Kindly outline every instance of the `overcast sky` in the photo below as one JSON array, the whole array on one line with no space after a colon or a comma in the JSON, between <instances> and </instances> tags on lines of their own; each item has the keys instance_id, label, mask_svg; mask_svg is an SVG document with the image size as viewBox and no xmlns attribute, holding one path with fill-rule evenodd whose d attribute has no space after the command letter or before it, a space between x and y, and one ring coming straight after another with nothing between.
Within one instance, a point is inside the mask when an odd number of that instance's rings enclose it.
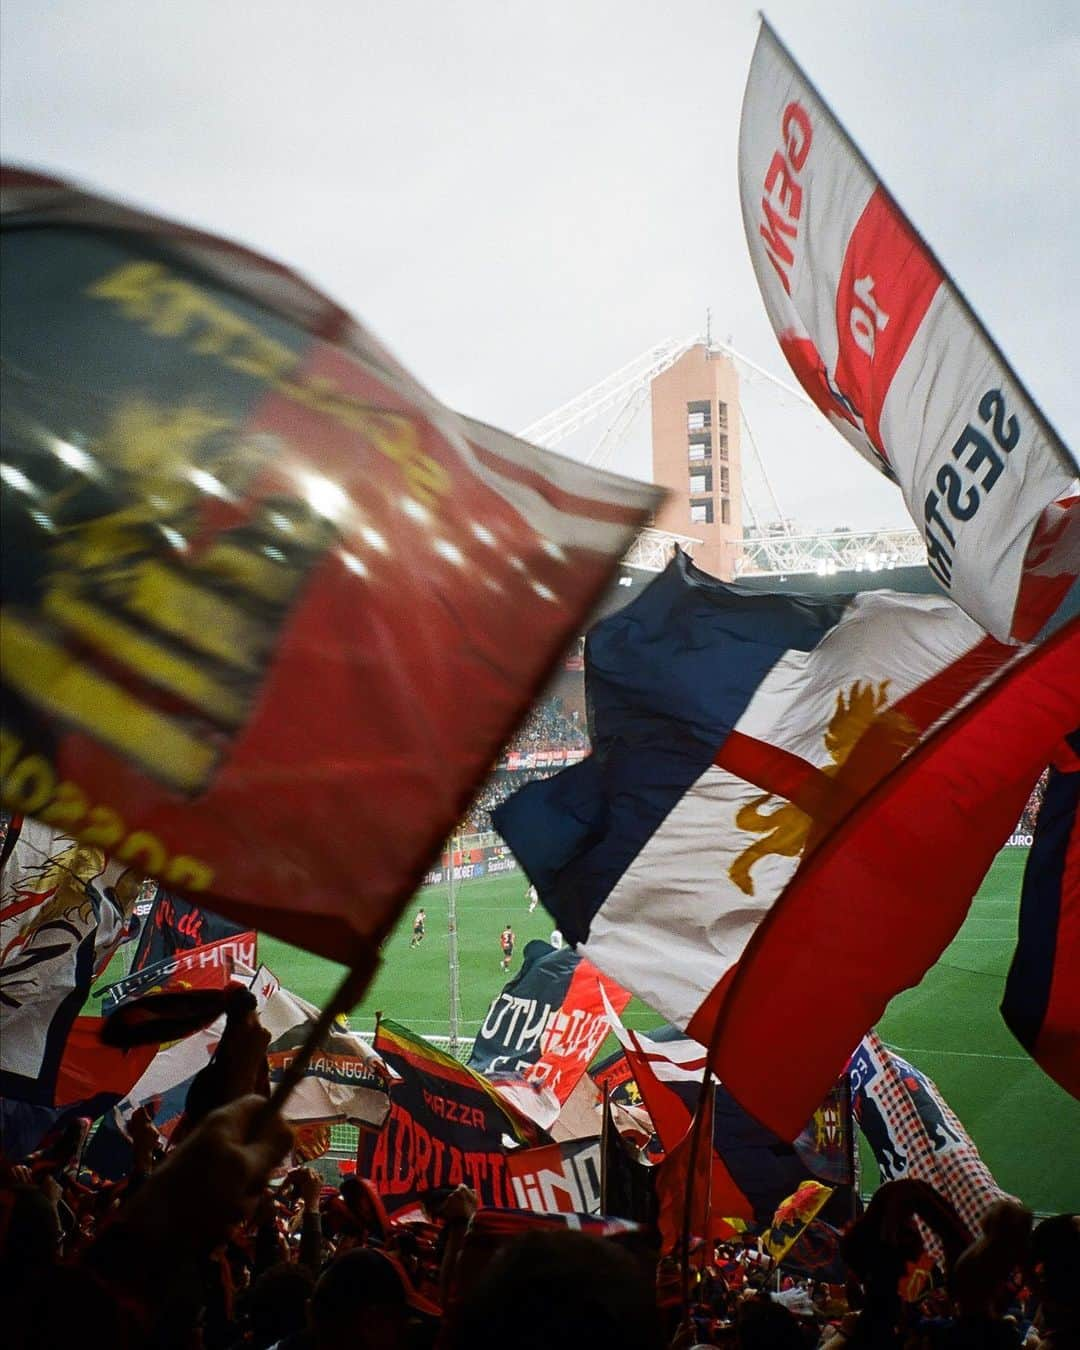
<instances>
[{"instance_id":1,"label":"overcast sky","mask_svg":"<svg viewBox=\"0 0 1080 1350\"><path fill-rule=\"evenodd\" d=\"M743 238L735 172L739 106L757 28L755 7L740 0L425 1L87 0L4 0L0 22L0 145L5 159L58 173L248 243L296 266L367 323L446 402L513 431L559 405L659 340L700 330L711 305L714 333L782 377L788 373L764 313ZM1073 1L775 0L765 11L985 321L1067 443L1080 444L1078 359L1080 196L1080 6ZM901 498L817 417L776 399L761 385L745 398L782 507L808 525L905 523ZM643 472L644 427L639 429L620 467Z\"/></svg>"}]
</instances>

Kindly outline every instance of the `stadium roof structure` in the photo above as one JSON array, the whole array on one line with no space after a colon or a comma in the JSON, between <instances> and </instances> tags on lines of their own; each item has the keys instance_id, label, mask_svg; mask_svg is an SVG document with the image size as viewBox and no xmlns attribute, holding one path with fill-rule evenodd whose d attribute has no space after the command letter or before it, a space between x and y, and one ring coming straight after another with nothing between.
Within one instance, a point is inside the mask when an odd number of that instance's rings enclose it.
<instances>
[{"instance_id":1,"label":"stadium roof structure","mask_svg":"<svg viewBox=\"0 0 1080 1350\"><path fill-rule=\"evenodd\" d=\"M941 589L926 565L897 565L884 574L866 569L807 573L764 572L739 577L732 585L739 589L758 592L764 591L819 597L885 588L908 594L936 594ZM655 579L656 572L627 565L625 561L589 621L589 626L624 607Z\"/></svg>"},{"instance_id":2,"label":"stadium roof structure","mask_svg":"<svg viewBox=\"0 0 1080 1350\"><path fill-rule=\"evenodd\" d=\"M850 575L914 569L926 572L926 591L935 589L927 569L924 541L914 528L860 529L802 532L783 513L743 405L739 412L777 525L764 528L749 494L745 501L753 527L743 539L743 555L736 568L739 581L760 577L783 583L791 576L826 579L844 574L843 582L828 589L857 590L866 587L849 583ZM793 399L818 414L804 393L708 333L662 340L563 405L520 430L521 438L552 449L597 420L607 419L605 431L584 456L583 462L608 467L649 398L652 382L689 350L700 343L730 358L745 377L767 383L789 400ZM692 554L696 538L650 528L641 532L624 559L622 573L661 571L677 547ZM890 575L889 584L907 590Z\"/></svg>"}]
</instances>

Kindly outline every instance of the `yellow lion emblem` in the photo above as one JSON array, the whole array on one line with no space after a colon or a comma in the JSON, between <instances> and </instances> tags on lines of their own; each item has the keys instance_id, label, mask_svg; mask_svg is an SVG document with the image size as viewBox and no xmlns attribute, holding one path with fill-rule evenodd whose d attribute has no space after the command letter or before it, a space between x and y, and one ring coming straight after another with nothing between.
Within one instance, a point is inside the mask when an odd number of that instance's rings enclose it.
<instances>
[{"instance_id":1,"label":"yellow lion emblem","mask_svg":"<svg viewBox=\"0 0 1080 1350\"><path fill-rule=\"evenodd\" d=\"M843 690L837 693L835 710L825 732L824 744L833 762L821 770L827 777L835 777L866 732L876 724L885 724L888 742L898 760L918 737L918 731L905 716L887 710L887 692L890 682L886 680L876 686L871 682L856 681L845 696ZM803 852L813 825L813 817L789 801L780 800L771 811L762 810L774 797L766 792L740 808L735 817L736 826L741 830L764 835L748 846L735 860L729 869L731 880L749 897L755 894L751 870L764 857L775 854L785 857L799 857Z\"/></svg>"}]
</instances>

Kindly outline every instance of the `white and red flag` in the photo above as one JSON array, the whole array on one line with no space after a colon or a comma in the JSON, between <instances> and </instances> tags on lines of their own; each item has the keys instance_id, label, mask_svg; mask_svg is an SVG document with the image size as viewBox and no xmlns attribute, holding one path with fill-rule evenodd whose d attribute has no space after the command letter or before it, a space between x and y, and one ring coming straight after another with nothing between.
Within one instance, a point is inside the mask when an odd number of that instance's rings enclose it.
<instances>
[{"instance_id":1,"label":"white and red flag","mask_svg":"<svg viewBox=\"0 0 1080 1350\"><path fill-rule=\"evenodd\" d=\"M929 566L946 592L988 631L1002 641L1031 639L1058 607L1080 572L1080 499L1075 461L949 277L772 30L764 22L752 61L742 112L739 154L740 193L747 240L766 308L788 362L813 402L861 454L898 484L927 548Z\"/></svg>"}]
</instances>

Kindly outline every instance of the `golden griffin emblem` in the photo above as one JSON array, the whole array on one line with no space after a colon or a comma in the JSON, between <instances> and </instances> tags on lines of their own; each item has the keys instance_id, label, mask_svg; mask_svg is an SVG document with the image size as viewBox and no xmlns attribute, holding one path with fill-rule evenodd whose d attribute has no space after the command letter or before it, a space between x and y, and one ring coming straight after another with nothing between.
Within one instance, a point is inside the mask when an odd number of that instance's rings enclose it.
<instances>
[{"instance_id":1,"label":"golden griffin emblem","mask_svg":"<svg viewBox=\"0 0 1080 1350\"><path fill-rule=\"evenodd\" d=\"M835 709L824 736L824 742L832 762L820 770L828 778L836 778L858 744L871 728L878 732L889 753L887 768L897 762L918 738L918 729L903 715L887 708L889 679L879 683L856 681L846 693L837 692ZM767 792L740 807L734 822L740 830L762 835L742 851L729 868L729 877L747 896L755 895L751 872L756 863L767 856L798 857L804 852L815 818L791 802L777 798ZM762 809L773 800L777 803L770 811Z\"/></svg>"}]
</instances>

